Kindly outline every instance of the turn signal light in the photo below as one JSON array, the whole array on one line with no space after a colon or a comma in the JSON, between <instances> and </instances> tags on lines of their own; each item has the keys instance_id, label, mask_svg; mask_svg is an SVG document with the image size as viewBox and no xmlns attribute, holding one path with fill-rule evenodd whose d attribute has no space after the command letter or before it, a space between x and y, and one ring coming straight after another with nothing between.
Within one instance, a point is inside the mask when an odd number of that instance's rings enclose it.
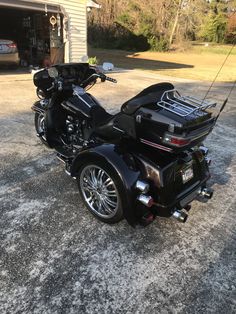
<instances>
[{"instance_id":1,"label":"turn signal light","mask_svg":"<svg viewBox=\"0 0 236 314\"><path fill-rule=\"evenodd\" d=\"M173 146L181 147L189 144L192 141L189 139L179 137L169 134L165 134L165 136L163 138L163 142Z\"/></svg>"}]
</instances>

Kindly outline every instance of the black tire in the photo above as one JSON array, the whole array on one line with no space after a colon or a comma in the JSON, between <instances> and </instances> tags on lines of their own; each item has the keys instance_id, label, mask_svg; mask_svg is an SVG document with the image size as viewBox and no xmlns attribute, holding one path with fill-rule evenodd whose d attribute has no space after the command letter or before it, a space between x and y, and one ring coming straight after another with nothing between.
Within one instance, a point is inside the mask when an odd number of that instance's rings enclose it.
<instances>
[{"instance_id":1,"label":"black tire","mask_svg":"<svg viewBox=\"0 0 236 314\"><path fill-rule=\"evenodd\" d=\"M84 203L90 212L98 219L103 222L111 224L117 223L123 219L123 207L125 203L124 196L124 188L122 183L115 170L110 164L99 159L94 160L88 160L80 167L77 178L77 181L80 193ZM89 185L86 181L86 172L94 168L97 175L100 169L105 174L101 177L101 181L110 178L112 182L108 191L108 186L105 185L105 181L101 186L99 191L99 187L96 193L97 193L93 198L100 198L104 197L104 199L99 201L99 200L94 201L94 205L89 204L88 198L89 194L92 198L92 192L85 191L85 186ZM106 212L108 204L114 210L110 213ZM98 210L99 202L101 202L101 211ZM110 200L107 204L106 197ZM116 201L117 203L116 208L114 208ZM97 210L95 209L97 206ZM106 192L103 191L106 190Z\"/></svg>"},{"instance_id":2,"label":"black tire","mask_svg":"<svg viewBox=\"0 0 236 314\"><path fill-rule=\"evenodd\" d=\"M44 115L45 114L41 113L36 112L35 115L35 120L34 118L35 125L35 129L37 133L37 134L41 135L39 137L41 141L44 145L48 146L48 145L45 135L44 117Z\"/></svg>"}]
</instances>

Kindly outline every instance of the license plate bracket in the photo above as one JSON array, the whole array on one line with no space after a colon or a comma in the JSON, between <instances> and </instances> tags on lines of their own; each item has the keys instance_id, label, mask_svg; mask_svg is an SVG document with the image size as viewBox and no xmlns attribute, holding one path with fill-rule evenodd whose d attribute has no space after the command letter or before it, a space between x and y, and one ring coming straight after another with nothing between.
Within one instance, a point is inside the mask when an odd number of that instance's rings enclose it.
<instances>
[{"instance_id":1,"label":"license plate bracket","mask_svg":"<svg viewBox=\"0 0 236 314\"><path fill-rule=\"evenodd\" d=\"M184 184L189 181L194 177L193 169L192 166L189 167L182 170L182 180Z\"/></svg>"}]
</instances>

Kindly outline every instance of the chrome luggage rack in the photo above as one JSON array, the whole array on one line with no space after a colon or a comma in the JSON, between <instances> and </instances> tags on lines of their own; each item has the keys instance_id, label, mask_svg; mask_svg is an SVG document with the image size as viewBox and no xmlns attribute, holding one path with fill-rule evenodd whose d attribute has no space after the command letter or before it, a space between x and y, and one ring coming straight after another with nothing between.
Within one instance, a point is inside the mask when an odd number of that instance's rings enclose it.
<instances>
[{"instance_id":1,"label":"chrome luggage rack","mask_svg":"<svg viewBox=\"0 0 236 314\"><path fill-rule=\"evenodd\" d=\"M192 114L196 114L201 115L201 111L211 108L215 107L217 103L215 102L210 102L205 100L201 100L197 98L190 96L181 96L179 92L175 89L171 90L169 90L164 92L159 102L157 102L157 105L162 108L182 117L184 117L188 116Z\"/></svg>"}]
</instances>

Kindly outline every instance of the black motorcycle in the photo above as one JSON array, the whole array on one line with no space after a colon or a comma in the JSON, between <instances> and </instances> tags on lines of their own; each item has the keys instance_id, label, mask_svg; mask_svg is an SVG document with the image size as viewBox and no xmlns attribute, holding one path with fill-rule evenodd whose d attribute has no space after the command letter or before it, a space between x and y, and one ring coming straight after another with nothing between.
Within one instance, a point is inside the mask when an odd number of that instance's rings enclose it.
<instances>
[{"instance_id":1,"label":"black motorcycle","mask_svg":"<svg viewBox=\"0 0 236 314\"><path fill-rule=\"evenodd\" d=\"M116 83L116 80L112 79L85 63L56 65L38 72L34 76L34 83L37 88L37 93L41 99L31 107L35 113L35 126L37 134L43 143L56 150L58 158L65 164L66 172L77 180L81 196L88 209L99 219L108 223L115 223L125 217L131 225L141 224L146 225L153 221L156 216L174 217L182 222L186 221L191 202L195 199L201 197L208 199L212 197L213 191L205 186L210 176L209 167L210 160L207 156L208 150L201 144L215 125L216 119L210 110L215 104L189 96L183 96L169 83L161 83L150 86L122 105L120 112L114 115L109 114L87 90L99 79L103 82L108 81Z\"/></svg>"}]
</instances>

